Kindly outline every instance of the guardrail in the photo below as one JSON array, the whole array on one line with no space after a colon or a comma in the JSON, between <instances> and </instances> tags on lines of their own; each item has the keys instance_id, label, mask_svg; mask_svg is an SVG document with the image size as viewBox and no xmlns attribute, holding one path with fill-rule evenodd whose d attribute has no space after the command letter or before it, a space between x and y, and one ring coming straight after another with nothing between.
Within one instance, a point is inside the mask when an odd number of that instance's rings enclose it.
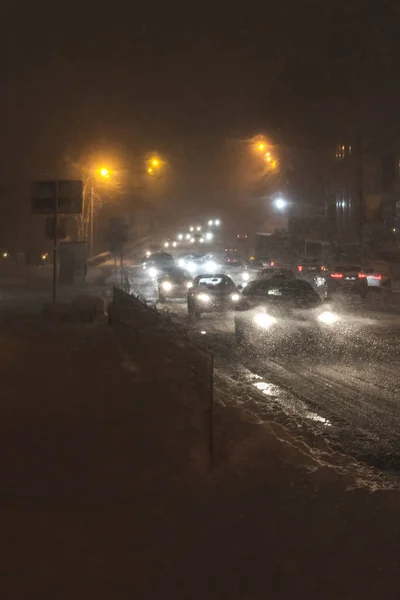
<instances>
[{"instance_id":1,"label":"guardrail","mask_svg":"<svg viewBox=\"0 0 400 600\"><path fill-rule=\"evenodd\" d=\"M118 334L125 350L140 363L152 366L150 377L154 381L169 381L178 386L181 400L193 403L188 408L191 415L191 424L202 429L206 426L209 461L211 466L214 460L213 409L213 370L214 358L212 353L205 347L192 340L184 326L174 323L169 316L160 313L135 296L114 286L112 303L109 307L110 322Z\"/></svg>"}]
</instances>

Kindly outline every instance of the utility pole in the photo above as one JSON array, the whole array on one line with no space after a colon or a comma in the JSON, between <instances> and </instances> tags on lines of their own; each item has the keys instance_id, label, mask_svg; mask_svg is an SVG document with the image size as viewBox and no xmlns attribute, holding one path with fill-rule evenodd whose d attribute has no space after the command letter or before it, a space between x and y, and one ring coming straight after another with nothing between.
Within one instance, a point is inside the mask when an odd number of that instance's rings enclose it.
<instances>
[{"instance_id":1,"label":"utility pole","mask_svg":"<svg viewBox=\"0 0 400 600\"><path fill-rule=\"evenodd\" d=\"M90 189L90 241L90 245L89 249L90 257L94 256L93 255L94 243L94 191L93 184Z\"/></svg>"}]
</instances>

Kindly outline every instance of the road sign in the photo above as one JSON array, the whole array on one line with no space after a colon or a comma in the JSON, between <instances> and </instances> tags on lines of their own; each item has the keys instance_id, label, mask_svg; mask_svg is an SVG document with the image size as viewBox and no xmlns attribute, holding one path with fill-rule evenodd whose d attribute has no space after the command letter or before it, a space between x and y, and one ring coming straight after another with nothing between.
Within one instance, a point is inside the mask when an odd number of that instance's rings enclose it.
<instances>
[{"instance_id":1,"label":"road sign","mask_svg":"<svg viewBox=\"0 0 400 600\"><path fill-rule=\"evenodd\" d=\"M108 238L109 243L110 251L115 252L121 252L122 248L129 238L129 226L124 219L112 218L110 222Z\"/></svg>"},{"instance_id":2,"label":"road sign","mask_svg":"<svg viewBox=\"0 0 400 600\"><path fill-rule=\"evenodd\" d=\"M81 214L83 201L83 182L80 180L61 180L59 181L40 181L34 182L32 189L31 207L32 213L39 214L51 214L56 212L57 188L58 190L58 214Z\"/></svg>"}]
</instances>

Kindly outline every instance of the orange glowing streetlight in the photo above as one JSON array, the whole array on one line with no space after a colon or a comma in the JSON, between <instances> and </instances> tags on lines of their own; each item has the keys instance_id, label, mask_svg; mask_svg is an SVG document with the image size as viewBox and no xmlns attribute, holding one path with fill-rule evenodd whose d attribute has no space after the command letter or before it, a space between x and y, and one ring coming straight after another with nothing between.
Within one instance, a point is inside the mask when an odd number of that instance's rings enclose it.
<instances>
[{"instance_id":1,"label":"orange glowing streetlight","mask_svg":"<svg viewBox=\"0 0 400 600\"><path fill-rule=\"evenodd\" d=\"M109 179L110 177L110 173L109 169L108 169L104 167L100 168L99 172L102 178Z\"/></svg>"}]
</instances>

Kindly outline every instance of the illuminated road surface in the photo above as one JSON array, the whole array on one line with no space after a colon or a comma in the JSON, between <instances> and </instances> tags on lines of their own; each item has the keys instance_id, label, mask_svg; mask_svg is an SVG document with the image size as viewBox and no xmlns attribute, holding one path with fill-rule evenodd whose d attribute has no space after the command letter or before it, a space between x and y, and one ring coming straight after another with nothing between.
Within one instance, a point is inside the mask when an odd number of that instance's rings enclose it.
<instances>
[{"instance_id":1,"label":"illuminated road surface","mask_svg":"<svg viewBox=\"0 0 400 600\"><path fill-rule=\"evenodd\" d=\"M194 334L202 337L214 351L217 375L230 392L232 404L246 404L251 401L251 409L262 419L282 417L292 419L301 427L305 421L317 428L339 449L368 463L390 471L400 471L400 317L395 307L381 298L372 297L367 305L357 300L348 309L349 318L359 321L358 335L345 336L323 351L293 352L289 350L276 355L261 345L239 350L235 343L232 315L204 315L193 329ZM155 304L157 297L155 285L138 270L132 270L130 276L133 291ZM186 302L169 302L158 306L180 322L187 322Z\"/></svg>"}]
</instances>

